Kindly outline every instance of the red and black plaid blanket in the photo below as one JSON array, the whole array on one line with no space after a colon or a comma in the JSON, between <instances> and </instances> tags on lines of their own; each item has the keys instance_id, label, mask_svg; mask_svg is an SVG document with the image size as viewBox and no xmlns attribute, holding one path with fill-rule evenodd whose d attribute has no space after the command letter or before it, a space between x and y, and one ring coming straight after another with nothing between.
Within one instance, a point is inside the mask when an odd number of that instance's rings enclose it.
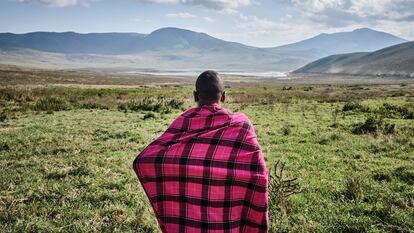
<instances>
[{"instance_id":1,"label":"red and black plaid blanket","mask_svg":"<svg viewBox=\"0 0 414 233\"><path fill-rule=\"evenodd\" d=\"M134 161L133 167L150 201L162 231L170 233L215 232L267 232L268 224L268 197L267 190L268 180L267 171L262 153L259 147L253 127L248 118L243 113L232 113L216 104L189 109L177 118L163 134L140 153Z\"/></svg>"}]
</instances>

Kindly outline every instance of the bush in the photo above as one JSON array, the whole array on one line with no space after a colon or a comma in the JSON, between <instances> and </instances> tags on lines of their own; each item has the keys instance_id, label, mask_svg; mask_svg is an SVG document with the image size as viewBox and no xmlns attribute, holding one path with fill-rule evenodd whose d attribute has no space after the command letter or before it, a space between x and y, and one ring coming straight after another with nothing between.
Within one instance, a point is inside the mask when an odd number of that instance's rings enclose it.
<instances>
[{"instance_id":1,"label":"bush","mask_svg":"<svg viewBox=\"0 0 414 233\"><path fill-rule=\"evenodd\" d=\"M282 133L284 136L288 136L291 132L291 130L289 126L290 125L283 125L282 129Z\"/></svg>"},{"instance_id":2,"label":"bush","mask_svg":"<svg viewBox=\"0 0 414 233\"><path fill-rule=\"evenodd\" d=\"M0 122L5 122L7 119L8 118L6 112L4 111L0 111Z\"/></svg>"},{"instance_id":3,"label":"bush","mask_svg":"<svg viewBox=\"0 0 414 233\"><path fill-rule=\"evenodd\" d=\"M149 112L145 114L143 118L143 120L154 118L157 116L152 112Z\"/></svg>"},{"instance_id":4,"label":"bush","mask_svg":"<svg viewBox=\"0 0 414 233\"><path fill-rule=\"evenodd\" d=\"M394 176L395 176L400 180L410 185L414 185L414 167L410 167L407 166L403 167L398 167L394 172Z\"/></svg>"},{"instance_id":5,"label":"bush","mask_svg":"<svg viewBox=\"0 0 414 233\"><path fill-rule=\"evenodd\" d=\"M315 88L314 87L308 86L306 88L305 86L303 90L306 91L311 91Z\"/></svg>"},{"instance_id":6,"label":"bush","mask_svg":"<svg viewBox=\"0 0 414 233\"><path fill-rule=\"evenodd\" d=\"M269 170L269 178L268 191L269 195L268 199L269 203L269 217L274 221L282 216L286 216L288 209L288 204L287 200L289 196L297 194L302 192L298 182L298 178L287 178L284 172L285 170L285 164L279 160ZM275 226L271 224L269 232L276 232Z\"/></svg>"},{"instance_id":7,"label":"bush","mask_svg":"<svg viewBox=\"0 0 414 233\"><path fill-rule=\"evenodd\" d=\"M353 129L352 132L355 134L376 133L382 128L383 122L382 118L371 116L370 116L364 121L366 122L356 124Z\"/></svg>"},{"instance_id":8,"label":"bush","mask_svg":"<svg viewBox=\"0 0 414 233\"><path fill-rule=\"evenodd\" d=\"M383 132L385 133L383 134L394 134L396 132L395 125L396 124L386 123L384 126Z\"/></svg>"},{"instance_id":9,"label":"bush","mask_svg":"<svg viewBox=\"0 0 414 233\"><path fill-rule=\"evenodd\" d=\"M359 178L349 176L351 177L347 177L345 187L344 196L349 200L356 200L360 197L361 193L361 183Z\"/></svg>"},{"instance_id":10,"label":"bush","mask_svg":"<svg viewBox=\"0 0 414 233\"><path fill-rule=\"evenodd\" d=\"M346 102L343 107L342 110L342 111L346 112L346 111L363 112L370 112L370 108L362 105L358 102L350 101L352 102Z\"/></svg>"},{"instance_id":11,"label":"bush","mask_svg":"<svg viewBox=\"0 0 414 233\"><path fill-rule=\"evenodd\" d=\"M184 105L184 101L182 100L174 99L172 99L168 101L167 104L170 107L174 109L182 109Z\"/></svg>"},{"instance_id":12,"label":"bush","mask_svg":"<svg viewBox=\"0 0 414 233\"><path fill-rule=\"evenodd\" d=\"M24 102L33 101L33 97L30 91L25 89L19 88L3 88L1 89L0 90L0 99L2 100L20 102Z\"/></svg>"},{"instance_id":13,"label":"bush","mask_svg":"<svg viewBox=\"0 0 414 233\"><path fill-rule=\"evenodd\" d=\"M86 109L103 109L107 110L110 108L107 106L99 103L93 102L86 102L88 103L84 103L79 107Z\"/></svg>"},{"instance_id":14,"label":"bush","mask_svg":"<svg viewBox=\"0 0 414 233\"><path fill-rule=\"evenodd\" d=\"M385 103L379 108L378 113L384 116L384 117L395 118L414 119L414 110L409 108L408 106L400 106L393 104L387 103Z\"/></svg>"},{"instance_id":15,"label":"bush","mask_svg":"<svg viewBox=\"0 0 414 233\"><path fill-rule=\"evenodd\" d=\"M391 174L389 174L385 172L378 172L374 174L373 175L373 179L377 181L383 181L390 182L392 179L390 175Z\"/></svg>"},{"instance_id":16,"label":"bush","mask_svg":"<svg viewBox=\"0 0 414 233\"><path fill-rule=\"evenodd\" d=\"M58 111L67 110L71 108L70 104L65 100L59 97L55 97L53 96L51 97L43 97L37 100L34 106L34 110L41 111Z\"/></svg>"},{"instance_id":17,"label":"bush","mask_svg":"<svg viewBox=\"0 0 414 233\"><path fill-rule=\"evenodd\" d=\"M138 111L142 110L146 111L161 112L166 113L171 112L171 109L179 109L183 108L184 102L185 101L174 99L172 99L168 100L162 97L160 98L154 98L146 97L143 99L139 100L135 100L123 103L118 106L118 110L125 111L129 110L134 111Z\"/></svg>"}]
</instances>

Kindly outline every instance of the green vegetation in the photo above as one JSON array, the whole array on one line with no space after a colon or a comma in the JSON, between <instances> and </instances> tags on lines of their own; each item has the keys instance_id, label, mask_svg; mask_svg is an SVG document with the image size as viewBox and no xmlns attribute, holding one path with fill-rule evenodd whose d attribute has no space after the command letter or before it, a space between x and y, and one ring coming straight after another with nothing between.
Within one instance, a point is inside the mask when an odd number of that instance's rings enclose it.
<instances>
[{"instance_id":1,"label":"green vegetation","mask_svg":"<svg viewBox=\"0 0 414 233\"><path fill-rule=\"evenodd\" d=\"M111 88L39 87L0 87L0 232L159 232L148 202L131 167L136 154L165 130L171 121L185 109L194 105L191 87L168 86L140 87L129 89ZM337 86L327 85L246 87L240 86L227 88L228 102L224 105L229 109L246 113L253 123L267 162L274 175L271 185L271 228L277 232L409 232L414 230L414 102L412 84L391 87L378 85Z\"/></svg>"}]
</instances>

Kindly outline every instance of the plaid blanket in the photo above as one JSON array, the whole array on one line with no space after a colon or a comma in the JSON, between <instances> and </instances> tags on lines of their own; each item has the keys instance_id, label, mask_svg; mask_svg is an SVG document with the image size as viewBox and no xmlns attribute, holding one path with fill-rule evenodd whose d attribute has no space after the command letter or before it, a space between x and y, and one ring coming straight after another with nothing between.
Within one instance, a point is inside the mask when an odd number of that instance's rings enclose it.
<instances>
[{"instance_id":1,"label":"plaid blanket","mask_svg":"<svg viewBox=\"0 0 414 233\"><path fill-rule=\"evenodd\" d=\"M134 161L133 167L151 203L161 229L164 233L205 232L267 232L268 224L268 197L267 190L268 180L267 171L262 153L259 147L253 127L247 116L241 113L232 113L216 104L189 109L176 119L166 131L139 154Z\"/></svg>"}]
</instances>

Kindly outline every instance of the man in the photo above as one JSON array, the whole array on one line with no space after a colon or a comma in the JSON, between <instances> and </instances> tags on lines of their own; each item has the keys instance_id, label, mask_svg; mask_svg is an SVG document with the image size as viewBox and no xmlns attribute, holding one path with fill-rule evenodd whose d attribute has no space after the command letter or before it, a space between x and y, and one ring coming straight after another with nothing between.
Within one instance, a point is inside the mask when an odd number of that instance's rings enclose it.
<instances>
[{"instance_id":1,"label":"man","mask_svg":"<svg viewBox=\"0 0 414 233\"><path fill-rule=\"evenodd\" d=\"M170 127L163 134L140 153L134 161L133 167L151 203L161 229L165 233L220 232L267 232L268 226L268 196L267 191L268 175L263 156L250 120L243 113L232 113L219 105L225 100L224 83L215 71L206 71L199 76L196 82L196 91L194 91L194 98L199 107L189 109L173 121Z\"/></svg>"}]
</instances>

